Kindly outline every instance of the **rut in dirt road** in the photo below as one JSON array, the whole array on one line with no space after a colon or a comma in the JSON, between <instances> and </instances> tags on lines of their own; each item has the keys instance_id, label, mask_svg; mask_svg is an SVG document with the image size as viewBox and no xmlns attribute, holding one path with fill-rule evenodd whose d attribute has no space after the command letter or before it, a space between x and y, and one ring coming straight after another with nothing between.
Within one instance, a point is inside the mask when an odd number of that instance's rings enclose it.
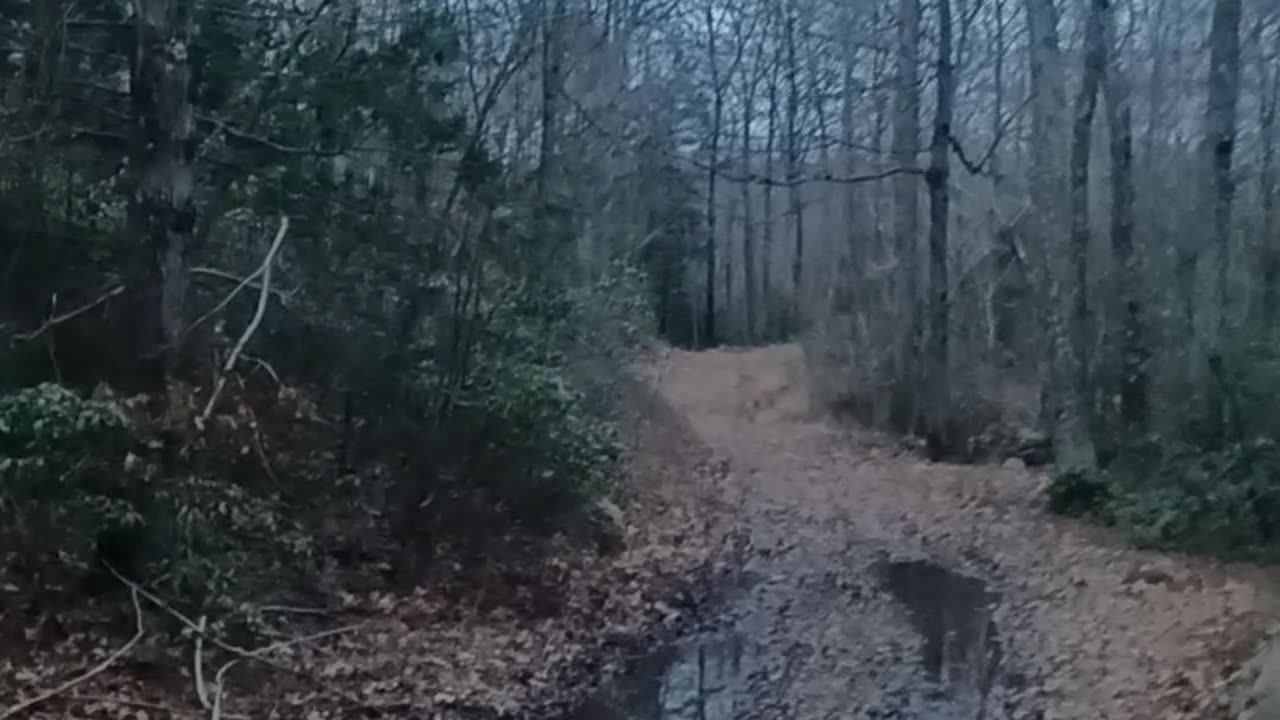
<instances>
[{"instance_id":1,"label":"rut in dirt road","mask_svg":"<svg viewBox=\"0 0 1280 720\"><path fill-rule=\"evenodd\" d=\"M1041 480L1027 472L1001 468L934 465L898 453L890 443L827 423L807 399L803 352L794 345L742 351L671 352L650 371L652 382L728 467L723 489L750 544L742 580L730 600L725 634L671 650L610 699L629 713L594 708L583 720L629 717L712 720L755 718L919 718L1041 718L1111 720L1231 717L1224 702L1227 675L1237 667L1235 652L1259 629L1268 595L1251 582L1243 569L1127 549L1113 537L1045 515L1038 500Z\"/></svg>"}]
</instances>

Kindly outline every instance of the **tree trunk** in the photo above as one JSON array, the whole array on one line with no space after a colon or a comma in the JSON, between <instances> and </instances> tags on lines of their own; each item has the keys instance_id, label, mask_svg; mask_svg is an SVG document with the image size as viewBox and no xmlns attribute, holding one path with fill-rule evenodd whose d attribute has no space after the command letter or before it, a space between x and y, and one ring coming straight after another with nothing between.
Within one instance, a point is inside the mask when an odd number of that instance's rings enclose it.
<instances>
[{"instance_id":1,"label":"tree trunk","mask_svg":"<svg viewBox=\"0 0 1280 720\"><path fill-rule=\"evenodd\" d=\"M1106 61L1103 26L1108 0L1092 0L1086 22L1082 83L1075 103L1070 164L1071 233L1069 269L1061 275L1066 279L1063 295L1062 315L1068 319L1066 324L1067 336L1059 341L1059 364L1066 376L1062 384L1063 392L1056 436L1062 449L1057 456L1059 466L1065 470L1090 469L1097 463L1090 435L1092 401L1089 353L1088 259L1090 239L1089 185L1093 122Z\"/></svg>"},{"instance_id":2,"label":"tree trunk","mask_svg":"<svg viewBox=\"0 0 1280 720\"><path fill-rule=\"evenodd\" d=\"M918 228L919 218L917 178L909 171L894 178L894 230L897 266L891 291L897 309L893 332L897 333L894 356L894 378L904 394L893 401L891 423L900 430L915 431L917 402L914 392L918 377L919 326L918 269ZM898 7L896 90L891 153L896 166L907 171L915 168L920 135L920 88L918 67L920 32L920 0L900 0Z\"/></svg>"},{"instance_id":3,"label":"tree trunk","mask_svg":"<svg viewBox=\"0 0 1280 720\"><path fill-rule=\"evenodd\" d=\"M938 0L938 52L936 66L936 104L931 145L931 161L926 177L930 202L929 257L930 302L929 307L927 391L928 419L927 440L932 458L939 460L952 441L946 428L950 420L949 350L949 309L948 245L950 154L951 129L955 91L954 68L952 64L952 21L950 0Z\"/></svg>"},{"instance_id":4,"label":"tree trunk","mask_svg":"<svg viewBox=\"0 0 1280 720\"><path fill-rule=\"evenodd\" d=\"M751 190L751 182L741 182L741 199L743 226L742 241L744 285L745 339L748 344L753 343L756 337L757 323L756 317L757 287ZM751 130L756 89L756 76L751 76L744 83L744 102L742 107L740 151L743 178L752 176L751 147Z\"/></svg>"},{"instance_id":5,"label":"tree trunk","mask_svg":"<svg viewBox=\"0 0 1280 720\"><path fill-rule=\"evenodd\" d=\"M1206 114L1205 150L1210 166L1213 232L1216 261L1215 267L1217 316L1215 352L1226 339L1229 308L1228 272L1230 257L1230 241L1234 185L1231 177L1240 84L1240 27L1242 12L1241 0L1215 0L1210 40L1209 98Z\"/></svg>"},{"instance_id":6,"label":"tree trunk","mask_svg":"<svg viewBox=\"0 0 1280 720\"><path fill-rule=\"evenodd\" d=\"M1113 12L1104 19L1106 32L1105 51L1114 54L1108 66L1105 86L1111 146L1111 242L1114 265L1114 284L1113 321L1108 323L1109 333L1120 337L1106 344L1115 357L1107 364L1119 371L1120 417L1128 435L1137 436L1145 432L1149 415L1147 365L1149 354L1146 344L1143 312L1144 282L1134 246L1135 209L1133 133L1130 83L1120 59L1121 50L1116 41Z\"/></svg>"},{"instance_id":7,"label":"tree trunk","mask_svg":"<svg viewBox=\"0 0 1280 720\"><path fill-rule=\"evenodd\" d=\"M794 2L789 2L784 9L786 16L784 23L787 60L787 74L788 92L786 112L787 136L787 176L789 188L790 212L793 221L794 239L794 252L792 270L792 288L793 294L785 333L793 332L800 322L804 300L803 272L805 239L801 174L798 128L800 105L799 80L799 67L796 49L795 10Z\"/></svg>"},{"instance_id":8,"label":"tree trunk","mask_svg":"<svg viewBox=\"0 0 1280 720\"><path fill-rule=\"evenodd\" d=\"M857 226L857 192L851 185L843 189L841 222L843 226L844 254L848 258L844 275L835 281L846 285L841 291L845 297L856 297L860 292L858 287L862 284L856 269L864 267ZM856 170L854 147L856 119L854 115L855 76L856 52L847 43L842 69L840 122L843 159L843 172L852 177ZM847 20L845 25L846 33L852 29L853 23Z\"/></svg>"},{"instance_id":9,"label":"tree trunk","mask_svg":"<svg viewBox=\"0 0 1280 720\"><path fill-rule=\"evenodd\" d=\"M707 182L707 192L705 214L706 221L705 260L706 264L704 314L704 334L703 341L706 346L717 345L716 320L716 276L717 248L716 235L716 198L719 155L719 143L723 110L723 93L720 83L719 70L715 41L716 33L712 4L708 2L705 9L705 17L708 45L708 56L713 88L713 107Z\"/></svg>"},{"instance_id":10,"label":"tree trunk","mask_svg":"<svg viewBox=\"0 0 1280 720\"><path fill-rule=\"evenodd\" d=\"M1054 260L1065 248L1066 237L1062 230L1066 224L1060 204L1068 189L1063 141L1066 136L1060 120L1066 115L1065 75L1058 38L1058 14L1053 0L1024 0L1028 23L1032 126L1029 182L1032 212L1029 223L1031 244L1037 256L1035 263L1035 297L1041 327L1039 368L1040 388L1040 425L1051 433L1056 425L1058 399L1056 360L1060 326L1058 280L1053 270Z\"/></svg>"},{"instance_id":11,"label":"tree trunk","mask_svg":"<svg viewBox=\"0 0 1280 720\"><path fill-rule=\"evenodd\" d=\"M1263 107L1260 126L1263 149L1259 181L1262 210L1262 317L1266 327L1274 331L1280 323L1280 198L1277 191L1278 180L1276 163L1277 145L1280 141L1280 131L1277 126L1277 111L1280 104L1280 67L1274 67L1276 58L1280 58L1280 27L1276 32L1276 45L1269 77L1264 66L1262 76L1268 87L1264 90Z\"/></svg>"},{"instance_id":12,"label":"tree trunk","mask_svg":"<svg viewBox=\"0 0 1280 720\"><path fill-rule=\"evenodd\" d=\"M164 379L170 387L178 372L186 326L186 315L196 211L192 162L194 158L193 115L190 99L190 67L187 59L192 28L190 5L176 0L143 0L136 15L138 47L130 85L132 120L130 143L130 165L138 171L136 192L131 199L131 226L152 251L158 298L158 327L163 356ZM179 411L182 401L170 395L170 422L181 422Z\"/></svg>"},{"instance_id":13,"label":"tree trunk","mask_svg":"<svg viewBox=\"0 0 1280 720\"><path fill-rule=\"evenodd\" d=\"M993 71L993 105L991 121L991 129L993 146L989 162L992 190L992 202L988 212L989 225L997 251L1001 253L1008 249L1011 229L1002 227L997 208L1002 192L1002 167L999 143L1003 130L1005 30L1003 0L997 0L993 7L995 30L995 41ZM992 273L990 286L984 296L984 307L986 318L986 347L989 363L998 363L998 333L995 306L995 299L1000 286L1001 274L998 269ZM1016 258L1011 258L1010 262L1017 263Z\"/></svg>"},{"instance_id":14,"label":"tree trunk","mask_svg":"<svg viewBox=\"0 0 1280 720\"><path fill-rule=\"evenodd\" d=\"M544 248L544 256L550 253L552 247L563 238L557 237L559 229L553 219L555 215L554 186L559 180L559 142L561 127L560 97L563 86L563 50L559 26L566 12L566 0L541 0L543 42L541 49L541 129L536 183L537 203L534 225L535 240Z\"/></svg>"},{"instance_id":15,"label":"tree trunk","mask_svg":"<svg viewBox=\"0 0 1280 720\"><path fill-rule=\"evenodd\" d=\"M763 213L761 240L761 301L763 328L763 333L766 338L772 339L775 331L772 320L774 309L772 302L772 267L774 224L774 198L773 194L774 160L777 130L778 109L777 76L777 56L776 52L767 90L768 100L766 139L764 164Z\"/></svg>"}]
</instances>

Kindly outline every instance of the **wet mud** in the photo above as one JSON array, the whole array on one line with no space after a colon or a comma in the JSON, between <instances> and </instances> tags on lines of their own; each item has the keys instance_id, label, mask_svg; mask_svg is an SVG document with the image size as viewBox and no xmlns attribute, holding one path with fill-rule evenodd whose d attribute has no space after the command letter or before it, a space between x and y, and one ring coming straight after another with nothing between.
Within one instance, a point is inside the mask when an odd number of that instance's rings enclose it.
<instances>
[{"instance_id":1,"label":"wet mud","mask_svg":"<svg viewBox=\"0 0 1280 720\"><path fill-rule=\"evenodd\" d=\"M1000 598L983 580L923 558L890 559L884 551L841 552L863 560L839 571L798 562L808 554L802 546L757 549L752 576L759 580L740 590L725 611L725 628L658 648L630 662L626 673L604 686L571 720L745 720L759 718L825 719L977 720L1007 716L1010 708L997 706L991 690L1003 682L1001 647L991 611Z\"/></svg>"}]
</instances>

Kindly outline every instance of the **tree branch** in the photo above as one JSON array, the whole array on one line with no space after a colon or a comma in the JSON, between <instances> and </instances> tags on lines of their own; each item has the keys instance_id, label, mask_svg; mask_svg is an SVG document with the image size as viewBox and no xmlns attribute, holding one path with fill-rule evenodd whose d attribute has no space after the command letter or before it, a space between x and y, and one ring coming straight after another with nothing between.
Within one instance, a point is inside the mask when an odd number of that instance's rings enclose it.
<instances>
[{"instance_id":1,"label":"tree branch","mask_svg":"<svg viewBox=\"0 0 1280 720\"><path fill-rule=\"evenodd\" d=\"M796 187L812 183L857 184L880 181L900 175L911 175L924 176L925 169L906 167L897 167L882 171L863 175L845 176L834 176L829 173L821 175L778 180L753 173L745 175L736 175L717 172L718 178L731 182L750 183L775 187ZM686 163L706 172L712 169L706 163L690 158L682 158Z\"/></svg>"},{"instance_id":2,"label":"tree branch","mask_svg":"<svg viewBox=\"0 0 1280 720\"><path fill-rule=\"evenodd\" d=\"M104 304L111 299L121 294L126 289L124 285L118 285L91 302L61 315L51 316L39 327L29 332L14 334L13 340L25 342L37 338L56 326L76 318Z\"/></svg>"},{"instance_id":3,"label":"tree branch","mask_svg":"<svg viewBox=\"0 0 1280 720\"><path fill-rule=\"evenodd\" d=\"M243 349L263 319L269 295L271 272L275 256L282 244L289 226L289 216L282 216L280 226L275 237L261 266L250 278L261 275L261 285L257 307L253 317L243 332L229 355L212 393L202 413L197 420L197 426L201 427L210 415L225 385L227 374L231 372ZM232 294L233 296L243 286L243 282Z\"/></svg>"},{"instance_id":4,"label":"tree branch","mask_svg":"<svg viewBox=\"0 0 1280 720\"><path fill-rule=\"evenodd\" d=\"M190 268L190 272L194 275L199 275L218 279L239 284L244 283L246 279L233 273L215 268L204 266ZM276 298L282 305L287 306L292 299L292 293L277 289L271 289L269 294ZM237 292L244 287L261 290L261 283L254 281L255 272L247 278L248 282L242 287L238 287Z\"/></svg>"}]
</instances>

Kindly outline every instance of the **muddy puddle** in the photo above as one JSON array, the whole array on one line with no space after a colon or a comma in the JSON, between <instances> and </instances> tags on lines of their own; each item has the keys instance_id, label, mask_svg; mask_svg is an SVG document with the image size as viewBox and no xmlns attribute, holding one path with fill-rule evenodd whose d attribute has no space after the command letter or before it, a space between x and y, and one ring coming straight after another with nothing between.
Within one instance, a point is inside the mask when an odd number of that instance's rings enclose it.
<instances>
[{"instance_id":1,"label":"muddy puddle","mask_svg":"<svg viewBox=\"0 0 1280 720\"><path fill-rule=\"evenodd\" d=\"M739 636L731 634L700 638L660 650L635 662L624 677L617 679L593 697L573 716L573 720L732 720L740 716L745 698L743 692L744 662L747 645Z\"/></svg>"},{"instance_id":2,"label":"muddy puddle","mask_svg":"<svg viewBox=\"0 0 1280 720\"><path fill-rule=\"evenodd\" d=\"M798 665L793 672L832 675L823 684L837 688L839 712L815 714L803 691L804 686L777 669L780 664L791 669L790 650L776 639L779 634L748 619L754 609L734 608L743 619L731 624L731 631L694 637L675 645L663 647L630 663L628 672L599 691L569 720L741 720L782 717L798 720L859 719L944 720L1000 717L985 707L1001 661L1000 640L991 615L997 598L980 579L958 574L927 560L875 561L857 573L868 579L869 593L880 597L877 603L861 597L866 614L859 617L859 606L851 605L841 614L839 625L863 623L875 632L850 634L846 643L813 650L812 655L846 654L849 662ZM892 659L893 670L869 659L867 639L883 631L885 624L899 625L902 634L912 638ZM782 703L790 710L780 714L779 694L799 695ZM830 617L817 617L814 625L834 626ZM810 592L802 581L791 592Z\"/></svg>"},{"instance_id":3,"label":"muddy puddle","mask_svg":"<svg viewBox=\"0 0 1280 720\"><path fill-rule=\"evenodd\" d=\"M922 639L921 665L929 679L977 710L986 703L1000 667L1002 652L997 629L992 614L999 597L988 589L984 580L957 573L925 559L882 563L878 569L886 587L906 608L912 624Z\"/></svg>"}]
</instances>

